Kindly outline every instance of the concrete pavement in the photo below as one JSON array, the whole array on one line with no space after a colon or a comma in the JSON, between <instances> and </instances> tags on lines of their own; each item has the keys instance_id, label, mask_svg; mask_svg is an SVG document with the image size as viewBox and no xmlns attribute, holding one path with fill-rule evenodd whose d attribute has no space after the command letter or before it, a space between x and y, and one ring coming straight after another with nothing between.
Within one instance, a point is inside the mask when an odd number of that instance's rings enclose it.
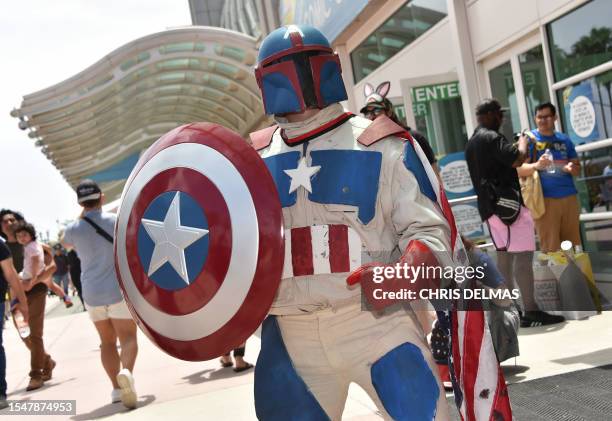
<instances>
[{"instance_id":1,"label":"concrete pavement","mask_svg":"<svg viewBox=\"0 0 612 421\"><path fill-rule=\"evenodd\" d=\"M79 420L103 418L161 420L184 419L227 420L255 420L253 397L253 371L237 374L230 369L221 369L217 360L198 363L181 361L168 356L154 346L143 334L139 332L139 354L135 370L136 387L139 395L139 409L130 412L120 404L110 404L111 385L105 374L99 359L99 341L93 325L85 312L79 312L78 307L68 310L56 304L57 298L50 298L48 304L55 306L48 311L45 327L45 346L57 363L53 379L37 392L24 392L28 381L29 353L18 337L16 330L11 326L4 330L4 341L7 354L7 376L9 399L21 400L40 399L77 399L77 414L70 419ZM512 383L612 363L612 313L607 312L587 320L567 322L553 327L522 329L520 338L521 356L514 361L504 363L508 381ZM356 421L379 420L375 407L363 390L353 384L350 390L343 419ZM259 339L254 335L247 343L246 360L255 363L259 348ZM45 419L65 419L65 417L45 417Z\"/></svg>"}]
</instances>

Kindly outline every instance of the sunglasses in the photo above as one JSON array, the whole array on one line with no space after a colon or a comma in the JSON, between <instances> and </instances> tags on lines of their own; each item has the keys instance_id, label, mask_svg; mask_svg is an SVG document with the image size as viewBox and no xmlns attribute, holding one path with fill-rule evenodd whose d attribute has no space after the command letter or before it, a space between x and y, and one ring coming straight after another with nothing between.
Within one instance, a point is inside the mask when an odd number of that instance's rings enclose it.
<instances>
[{"instance_id":1,"label":"sunglasses","mask_svg":"<svg viewBox=\"0 0 612 421\"><path fill-rule=\"evenodd\" d=\"M384 113L385 111L386 110L379 108L374 109L366 110L364 114L366 117L371 116L377 116Z\"/></svg>"}]
</instances>

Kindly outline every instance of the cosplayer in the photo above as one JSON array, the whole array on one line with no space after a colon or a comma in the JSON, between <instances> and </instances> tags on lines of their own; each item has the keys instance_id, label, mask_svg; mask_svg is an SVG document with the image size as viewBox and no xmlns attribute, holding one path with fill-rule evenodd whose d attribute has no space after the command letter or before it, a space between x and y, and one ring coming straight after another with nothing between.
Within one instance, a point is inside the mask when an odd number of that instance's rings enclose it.
<instances>
[{"instance_id":1,"label":"cosplayer","mask_svg":"<svg viewBox=\"0 0 612 421\"><path fill-rule=\"evenodd\" d=\"M415 316L408 306L388 308L375 312L362 309L362 288L371 275L374 261L390 265L398 261L418 264L424 256L436 256L442 265L452 261L454 236L432 186L432 171L421 149L403 129L387 118L372 121L345 112L339 102L347 99L338 58L321 32L311 26L292 26L276 29L266 37L261 45L255 72L267 114L274 115L276 125L252 134L251 142L264 160L276 183L284 218L285 260L282 280L268 318L263 323L261 352L256 366L255 383L256 413L260 420L341 420L350 382L357 383L368 393L386 419L403 420L447 420L449 416L444 393L433 358Z\"/></svg>"}]
</instances>

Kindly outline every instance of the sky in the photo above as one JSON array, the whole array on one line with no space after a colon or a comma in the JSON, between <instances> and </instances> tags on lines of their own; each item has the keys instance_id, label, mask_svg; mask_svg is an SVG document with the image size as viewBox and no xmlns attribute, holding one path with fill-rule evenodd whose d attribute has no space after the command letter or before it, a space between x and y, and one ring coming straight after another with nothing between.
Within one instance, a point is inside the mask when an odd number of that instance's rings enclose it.
<instances>
[{"instance_id":1,"label":"sky","mask_svg":"<svg viewBox=\"0 0 612 421\"><path fill-rule=\"evenodd\" d=\"M137 38L167 29L191 24L188 0L5 0L0 3L0 46L2 53L0 68L0 208L8 208L19 211L46 237L48 231L51 239L55 239L59 223L77 218L80 212L75 193L59 173L34 144L25 131L18 129L18 120L10 116L10 111L20 106L23 96L59 83L84 69L119 47Z\"/></svg>"}]
</instances>

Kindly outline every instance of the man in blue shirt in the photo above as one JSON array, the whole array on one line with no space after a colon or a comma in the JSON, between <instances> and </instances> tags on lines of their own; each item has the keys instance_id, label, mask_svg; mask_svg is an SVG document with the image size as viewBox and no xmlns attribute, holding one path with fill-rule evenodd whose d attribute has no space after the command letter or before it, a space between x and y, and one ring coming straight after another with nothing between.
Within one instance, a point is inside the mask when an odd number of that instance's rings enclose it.
<instances>
[{"instance_id":1,"label":"man in blue shirt","mask_svg":"<svg viewBox=\"0 0 612 421\"><path fill-rule=\"evenodd\" d=\"M518 170L519 176L529 176L536 170L540 171L540 175L545 205L545 212L540 218L535 220L536 229L539 236L541 250L545 252L558 251L562 241L569 240L575 245L581 245L579 222L580 209L573 177L580 174L580 163L573 143L568 136L553 129L557 117L554 105L548 102L537 106L535 117L537 128L531 132L533 141L529 147L529 157L534 157L530 163L524 163ZM553 159L552 163L545 155L546 149L551 151Z\"/></svg>"},{"instance_id":2,"label":"man in blue shirt","mask_svg":"<svg viewBox=\"0 0 612 421\"><path fill-rule=\"evenodd\" d=\"M98 332L101 342L101 361L114 387L110 398L113 403L121 401L127 408L136 408L137 400L132 373L138 349L135 323L132 319L126 304L121 294L114 266L113 235L117 215L102 211L103 195L98 185L93 180L83 180L77 187L76 191L79 204L84 208L81 217L67 227L63 240L64 246L73 246L78 252L81 262L81 278L84 298L90 317ZM118 337L121 347L121 353L118 352L116 342Z\"/></svg>"}]
</instances>

